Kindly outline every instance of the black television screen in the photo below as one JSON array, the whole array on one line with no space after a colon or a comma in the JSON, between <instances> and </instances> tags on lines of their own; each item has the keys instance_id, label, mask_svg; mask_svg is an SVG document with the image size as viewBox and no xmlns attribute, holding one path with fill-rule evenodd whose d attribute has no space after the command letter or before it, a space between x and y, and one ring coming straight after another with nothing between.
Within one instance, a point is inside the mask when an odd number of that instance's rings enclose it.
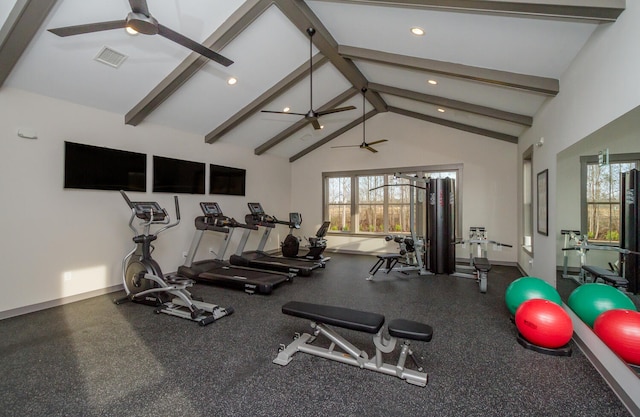
<instances>
[{"instance_id":1,"label":"black television screen","mask_svg":"<svg viewBox=\"0 0 640 417\"><path fill-rule=\"evenodd\" d=\"M157 156L153 156L153 192L189 193L190 194L205 194L205 164L201 163Z\"/></svg>"},{"instance_id":2,"label":"black television screen","mask_svg":"<svg viewBox=\"0 0 640 417\"><path fill-rule=\"evenodd\" d=\"M70 142L65 141L65 155L64 188L109 190L146 191L146 154L131 152Z\"/></svg>"},{"instance_id":3,"label":"black television screen","mask_svg":"<svg viewBox=\"0 0 640 417\"><path fill-rule=\"evenodd\" d=\"M209 175L210 181L210 187L209 194L215 194L234 195L245 196L246 170L242 169L222 166L210 164L210 171Z\"/></svg>"}]
</instances>

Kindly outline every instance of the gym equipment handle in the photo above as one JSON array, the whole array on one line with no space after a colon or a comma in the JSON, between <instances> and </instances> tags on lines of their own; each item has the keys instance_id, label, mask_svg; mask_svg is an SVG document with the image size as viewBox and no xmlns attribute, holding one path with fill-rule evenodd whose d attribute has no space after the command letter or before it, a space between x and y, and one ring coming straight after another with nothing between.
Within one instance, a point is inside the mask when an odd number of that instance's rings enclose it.
<instances>
[{"instance_id":1,"label":"gym equipment handle","mask_svg":"<svg viewBox=\"0 0 640 417\"><path fill-rule=\"evenodd\" d=\"M120 192L123 197L130 208L132 209L134 208L133 204L126 194L123 190L120 190Z\"/></svg>"},{"instance_id":2,"label":"gym equipment handle","mask_svg":"<svg viewBox=\"0 0 640 417\"><path fill-rule=\"evenodd\" d=\"M178 196L174 196L174 200L176 212L176 217L177 221L180 221L180 211L179 207Z\"/></svg>"}]
</instances>

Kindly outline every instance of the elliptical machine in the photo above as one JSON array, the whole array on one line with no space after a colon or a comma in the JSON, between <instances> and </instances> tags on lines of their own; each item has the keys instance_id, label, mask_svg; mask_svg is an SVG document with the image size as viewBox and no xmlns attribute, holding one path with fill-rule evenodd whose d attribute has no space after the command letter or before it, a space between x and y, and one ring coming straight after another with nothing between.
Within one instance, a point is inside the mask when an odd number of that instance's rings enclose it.
<instances>
[{"instance_id":1,"label":"elliptical machine","mask_svg":"<svg viewBox=\"0 0 640 417\"><path fill-rule=\"evenodd\" d=\"M223 308L216 305L194 300L187 288L193 286L195 281L179 276L164 276L159 265L151 256L153 249L152 242L157 239L158 235L170 228L177 226L180 222L180 217L178 197L174 197L176 213L176 222L170 224L170 217L166 210L160 207L157 202L132 202L124 191L119 191L131 209L131 217L128 225L134 232L133 240L136 246L122 259L124 289L127 295L123 298L115 299L113 303L120 304L126 301L131 301L154 306L156 314L163 313L195 321L201 326L205 326L220 318L234 313L232 307ZM136 217L142 221L139 225L140 231L132 223ZM151 225L165 225L152 234Z\"/></svg>"}]
</instances>

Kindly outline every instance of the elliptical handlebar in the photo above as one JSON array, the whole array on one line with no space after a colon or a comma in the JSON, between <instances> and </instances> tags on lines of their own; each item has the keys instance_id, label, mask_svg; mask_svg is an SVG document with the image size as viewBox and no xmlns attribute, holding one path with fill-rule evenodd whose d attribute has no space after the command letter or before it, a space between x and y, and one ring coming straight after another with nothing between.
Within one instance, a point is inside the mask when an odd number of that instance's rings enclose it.
<instances>
[{"instance_id":1,"label":"elliptical handlebar","mask_svg":"<svg viewBox=\"0 0 640 417\"><path fill-rule=\"evenodd\" d=\"M176 195L175 194L174 199L176 215L177 222L176 225L180 222L180 211L179 207L178 196Z\"/></svg>"},{"instance_id":2,"label":"elliptical handlebar","mask_svg":"<svg viewBox=\"0 0 640 417\"><path fill-rule=\"evenodd\" d=\"M131 209L134 209L133 203L131 201L123 190L120 190L120 192L126 202Z\"/></svg>"}]
</instances>

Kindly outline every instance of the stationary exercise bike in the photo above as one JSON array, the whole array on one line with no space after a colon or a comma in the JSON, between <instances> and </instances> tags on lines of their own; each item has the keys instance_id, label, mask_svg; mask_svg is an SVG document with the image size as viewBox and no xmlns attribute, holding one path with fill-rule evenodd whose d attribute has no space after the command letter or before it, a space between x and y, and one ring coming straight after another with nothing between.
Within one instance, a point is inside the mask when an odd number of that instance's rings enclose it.
<instances>
[{"instance_id":1,"label":"stationary exercise bike","mask_svg":"<svg viewBox=\"0 0 640 417\"><path fill-rule=\"evenodd\" d=\"M315 237L309 237L307 240L309 244L306 253L300 253L300 245L301 239L293 235L293 231L300 228L302 221L302 217L300 213L289 213L289 222L285 222L289 227L290 231L284 240L281 245L281 249L283 256L291 258L298 258L302 259L327 261L331 259L322 255L327 246L327 242L325 238L330 225L330 221L325 221L318 230Z\"/></svg>"},{"instance_id":2,"label":"stationary exercise bike","mask_svg":"<svg viewBox=\"0 0 640 417\"><path fill-rule=\"evenodd\" d=\"M187 288L192 286L196 281L175 275L164 276L159 265L151 256L153 249L152 242L157 239L159 234L179 224L180 220L178 197L175 195L176 222L170 224L170 217L166 210L160 207L157 202L132 202L124 191L120 191L131 210L131 217L128 225L134 232L133 240L136 246L122 259L124 289L127 295L122 298L113 300L117 305L127 301L132 301L157 307L154 312L168 314L198 322L200 326L205 326L222 317L232 314L234 310L230 307L222 308L216 305L194 300ZM151 233L151 225L166 225L155 232ZM136 217L142 221L139 225L140 231L133 224Z\"/></svg>"}]
</instances>

